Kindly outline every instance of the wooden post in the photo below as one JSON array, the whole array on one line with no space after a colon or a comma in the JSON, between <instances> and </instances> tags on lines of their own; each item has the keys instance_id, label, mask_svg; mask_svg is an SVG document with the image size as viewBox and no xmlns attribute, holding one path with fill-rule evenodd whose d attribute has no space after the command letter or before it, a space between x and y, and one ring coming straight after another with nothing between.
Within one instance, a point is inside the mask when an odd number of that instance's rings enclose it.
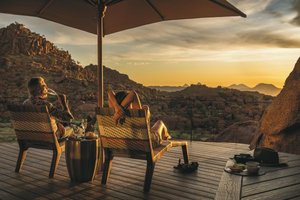
<instances>
[{"instance_id":1,"label":"wooden post","mask_svg":"<svg viewBox=\"0 0 300 200\"><path fill-rule=\"evenodd\" d=\"M104 95L103 88L103 80L104 78L103 73L102 54L103 50L102 49L103 28L103 20L105 13L106 7L104 4L102 0L98 0L98 9L97 28L97 34L98 52L98 65L97 69L98 85L97 97L98 101L98 107L103 107L104 102L103 93Z\"/></svg>"},{"instance_id":2,"label":"wooden post","mask_svg":"<svg viewBox=\"0 0 300 200\"><path fill-rule=\"evenodd\" d=\"M103 1L104 0L98 0L98 9L97 28L97 36L98 52L98 56L97 79L98 84L97 93L97 101L98 107L103 107L104 103L104 80L102 59L102 55L103 49L102 49L103 29L103 20L105 15L106 7ZM103 171L104 159L104 152L102 147L101 140L100 139L99 146L99 160L97 173L99 173Z\"/></svg>"}]
</instances>

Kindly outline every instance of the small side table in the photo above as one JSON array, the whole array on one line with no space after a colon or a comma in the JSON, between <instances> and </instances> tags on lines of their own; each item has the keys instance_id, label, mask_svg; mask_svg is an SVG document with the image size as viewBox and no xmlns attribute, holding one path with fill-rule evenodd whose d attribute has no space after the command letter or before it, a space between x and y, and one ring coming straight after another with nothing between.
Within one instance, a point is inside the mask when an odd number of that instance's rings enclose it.
<instances>
[{"instance_id":1,"label":"small side table","mask_svg":"<svg viewBox=\"0 0 300 200\"><path fill-rule=\"evenodd\" d=\"M72 181L79 182L93 181L94 178L96 174L96 169L98 160L99 150L98 146L99 144L99 139L97 138L93 139L89 139L82 138L75 140L71 139L67 139L66 143L66 147L65 154L67 167L69 175Z\"/></svg>"}]
</instances>

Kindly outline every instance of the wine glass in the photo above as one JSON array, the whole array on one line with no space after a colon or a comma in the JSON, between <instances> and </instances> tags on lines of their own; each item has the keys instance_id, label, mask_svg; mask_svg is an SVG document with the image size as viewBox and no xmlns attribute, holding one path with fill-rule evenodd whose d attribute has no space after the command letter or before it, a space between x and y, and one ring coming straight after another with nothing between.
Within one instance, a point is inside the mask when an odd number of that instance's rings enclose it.
<instances>
[{"instance_id":1,"label":"wine glass","mask_svg":"<svg viewBox=\"0 0 300 200\"><path fill-rule=\"evenodd\" d=\"M58 96L57 91L56 93L53 89L49 88L48 89L48 94L47 92L49 101L53 102L57 100L58 100Z\"/></svg>"},{"instance_id":2,"label":"wine glass","mask_svg":"<svg viewBox=\"0 0 300 200\"><path fill-rule=\"evenodd\" d=\"M83 133L86 133L87 124L87 120L86 119L82 119L81 122L81 128L83 129Z\"/></svg>"},{"instance_id":3,"label":"wine glass","mask_svg":"<svg viewBox=\"0 0 300 200\"><path fill-rule=\"evenodd\" d=\"M48 95L56 95L57 96L58 95L53 89L49 88L48 89Z\"/></svg>"}]
</instances>

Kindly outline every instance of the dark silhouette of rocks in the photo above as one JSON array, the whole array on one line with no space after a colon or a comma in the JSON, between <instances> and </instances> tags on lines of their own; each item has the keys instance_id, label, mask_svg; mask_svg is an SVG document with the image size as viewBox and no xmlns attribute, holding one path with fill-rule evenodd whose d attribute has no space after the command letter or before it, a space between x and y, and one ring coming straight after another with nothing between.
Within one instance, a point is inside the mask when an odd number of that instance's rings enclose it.
<instances>
[{"instance_id":1,"label":"dark silhouette of rocks","mask_svg":"<svg viewBox=\"0 0 300 200\"><path fill-rule=\"evenodd\" d=\"M268 147L281 151L291 153L295 153L300 154L300 99L300 60L299 58L293 70L290 74L286 80L283 88L279 95L275 98L270 106L266 110L261 120L260 125L259 132L253 140L250 147L254 148L257 143L260 146L264 146Z\"/></svg>"},{"instance_id":2,"label":"dark silhouette of rocks","mask_svg":"<svg viewBox=\"0 0 300 200\"><path fill-rule=\"evenodd\" d=\"M228 88L235 89L242 91L256 91L260 93L273 96L277 96L281 90L281 88L278 88L273 85L274 84L259 83L254 87L252 88L244 84L233 84L229 86L228 87Z\"/></svg>"}]
</instances>

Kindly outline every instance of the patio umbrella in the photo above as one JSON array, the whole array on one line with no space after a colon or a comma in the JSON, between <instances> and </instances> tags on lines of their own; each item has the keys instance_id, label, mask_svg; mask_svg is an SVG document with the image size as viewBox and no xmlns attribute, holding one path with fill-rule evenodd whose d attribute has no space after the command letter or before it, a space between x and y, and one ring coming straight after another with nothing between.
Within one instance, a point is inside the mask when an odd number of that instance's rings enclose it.
<instances>
[{"instance_id":1,"label":"patio umbrella","mask_svg":"<svg viewBox=\"0 0 300 200\"><path fill-rule=\"evenodd\" d=\"M3 13L33 16L45 19L85 31L98 35L98 106L103 107L103 76L102 53L102 37L109 34L136 27L161 21L196 18L213 17L238 16L246 17L246 15L225 0L0 0L0 12Z\"/></svg>"}]
</instances>

